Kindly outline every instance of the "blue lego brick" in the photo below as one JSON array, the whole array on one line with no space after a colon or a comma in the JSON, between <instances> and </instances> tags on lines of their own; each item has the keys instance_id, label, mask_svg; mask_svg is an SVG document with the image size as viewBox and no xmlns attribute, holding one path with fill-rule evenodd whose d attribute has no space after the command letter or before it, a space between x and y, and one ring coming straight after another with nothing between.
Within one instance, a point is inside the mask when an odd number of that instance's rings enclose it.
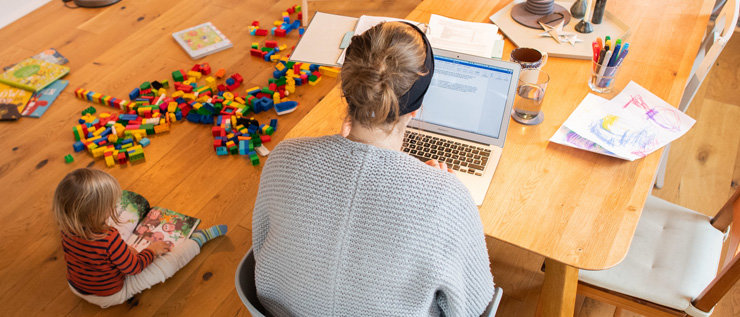
<instances>
[{"instance_id":1,"label":"blue lego brick","mask_svg":"<svg viewBox=\"0 0 740 317\"><path fill-rule=\"evenodd\" d=\"M228 151L226 147L224 146L219 146L221 147L217 147L216 150L217 155L221 156L226 155L228 155Z\"/></svg>"},{"instance_id":2,"label":"blue lego brick","mask_svg":"<svg viewBox=\"0 0 740 317\"><path fill-rule=\"evenodd\" d=\"M130 100L134 100L140 96L140 89L137 87L129 93Z\"/></svg>"},{"instance_id":3,"label":"blue lego brick","mask_svg":"<svg viewBox=\"0 0 740 317\"><path fill-rule=\"evenodd\" d=\"M73 144L73 148L75 152L80 152L84 150L85 148L85 144L80 141L78 141Z\"/></svg>"},{"instance_id":4,"label":"blue lego brick","mask_svg":"<svg viewBox=\"0 0 740 317\"><path fill-rule=\"evenodd\" d=\"M147 138L142 138L139 142L139 143L142 147L146 147L150 144L150 140Z\"/></svg>"}]
</instances>

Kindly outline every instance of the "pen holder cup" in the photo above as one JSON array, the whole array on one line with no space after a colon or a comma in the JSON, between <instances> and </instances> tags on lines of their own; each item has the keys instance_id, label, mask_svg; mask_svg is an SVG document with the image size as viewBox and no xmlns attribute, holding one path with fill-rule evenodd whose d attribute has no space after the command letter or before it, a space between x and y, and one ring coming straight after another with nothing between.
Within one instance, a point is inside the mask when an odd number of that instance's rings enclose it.
<instances>
[{"instance_id":1,"label":"pen holder cup","mask_svg":"<svg viewBox=\"0 0 740 317\"><path fill-rule=\"evenodd\" d=\"M597 63L592 61L593 65L590 78L588 85L593 92L600 93L609 93L614 85L615 79L618 73L619 66L611 66L611 67Z\"/></svg>"}]
</instances>

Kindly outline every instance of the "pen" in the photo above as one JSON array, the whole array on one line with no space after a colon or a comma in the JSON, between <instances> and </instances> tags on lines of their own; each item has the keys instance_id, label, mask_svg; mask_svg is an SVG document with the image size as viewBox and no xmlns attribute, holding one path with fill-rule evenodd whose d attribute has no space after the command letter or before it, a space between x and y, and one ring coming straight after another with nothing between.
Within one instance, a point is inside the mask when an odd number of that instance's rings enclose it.
<instances>
[{"instance_id":1,"label":"pen","mask_svg":"<svg viewBox=\"0 0 740 317\"><path fill-rule=\"evenodd\" d=\"M615 48L614 48L612 56L607 65L608 66L610 67L615 66L616 63L619 56L619 53L621 44L616 44Z\"/></svg>"},{"instance_id":2,"label":"pen","mask_svg":"<svg viewBox=\"0 0 740 317\"><path fill-rule=\"evenodd\" d=\"M597 41L595 41L592 43L593 55L593 60L594 62L598 62L599 55L600 49L599 45Z\"/></svg>"},{"instance_id":3,"label":"pen","mask_svg":"<svg viewBox=\"0 0 740 317\"><path fill-rule=\"evenodd\" d=\"M603 77L605 73L608 66L602 64L602 66L599 70L597 78L598 80L598 86L600 87L604 87L603 82ZM610 59L613 53L613 51L607 51L604 57L603 61L606 62Z\"/></svg>"}]
</instances>

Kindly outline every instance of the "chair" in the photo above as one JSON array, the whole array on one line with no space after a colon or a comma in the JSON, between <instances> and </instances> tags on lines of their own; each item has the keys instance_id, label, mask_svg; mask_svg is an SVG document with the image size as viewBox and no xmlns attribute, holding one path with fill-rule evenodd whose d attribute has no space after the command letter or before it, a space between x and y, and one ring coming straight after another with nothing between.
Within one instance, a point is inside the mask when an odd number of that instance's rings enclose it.
<instances>
[{"instance_id":1,"label":"chair","mask_svg":"<svg viewBox=\"0 0 740 317\"><path fill-rule=\"evenodd\" d=\"M696 94L701 84L709 72L732 35L735 27L738 23L738 17L740 9L740 0L718 0L718 4L715 11L725 2L721 10L717 15L714 26L711 31L705 36L694 63L686 86L678 107L680 111L685 112ZM670 144L666 146L662 155L657 175L655 181L655 188L662 188L664 184L668 155L670 148Z\"/></svg>"},{"instance_id":2,"label":"chair","mask_svg":"<svg viewBox=\"0 0 740 317\"><path fill-rule=\"evenodd\" d=\"M578 293L618 307L616 316L624 309L648 316L709 316L716 304L733 286L740 278L740 256L736 255L740 237L740 191L737 190L718 213L712 218L652 196L647 199L632 242L626 258L615 267L601 271L580 270L579 276ZM716 273L722 257L723 243L727 235L727 250L719 274Z\"/></svg>"},{"instance_id":3,"label":"chair","mask_svg":"<svg viewBox=\"0 0 740 317\"><path fill-rule=\"evenodd\" d=\"M253 317L259 317L270 316L258 300L255 283L255 259L251 248L240 262L237 268L235 276L235 284L238 295ZM503 292L502 288L495 286L493 298L482 315L480 317L494 317L502 298Z\"/></svg>"},{"instance_id":4,"label":"chair","mask_svg":"<svg viewBox=\"0 0 740 317\"><path fill-rule=\"evenodd\" d=\"M240 262L237 268L235 276L235 284L237 292L241 300L253 317L262 317L269 316L266 310L259 301L257 295L255 281L255 260L251 247L248 252Z\"/></svg>"}]
</instances>

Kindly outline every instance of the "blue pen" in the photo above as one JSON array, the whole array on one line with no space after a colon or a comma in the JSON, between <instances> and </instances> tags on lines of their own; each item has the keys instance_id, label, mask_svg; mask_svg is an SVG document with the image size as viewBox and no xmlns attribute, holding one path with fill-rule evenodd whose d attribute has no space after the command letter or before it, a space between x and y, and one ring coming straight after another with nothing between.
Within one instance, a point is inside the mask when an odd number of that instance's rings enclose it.
<instances>
[{"instance_id":1,"label":"blue pen","mask_svg":"<svg viewBox=\"0 0 740 317\"><path fill-rule=\"evenodd\" d=\"M612 57L609 61L607 65L608 67L612 67L615 66L617 61L619 57L620 48L621 44L617 44L614 49L613 52Z\"/></svg>"}]
</instances>

